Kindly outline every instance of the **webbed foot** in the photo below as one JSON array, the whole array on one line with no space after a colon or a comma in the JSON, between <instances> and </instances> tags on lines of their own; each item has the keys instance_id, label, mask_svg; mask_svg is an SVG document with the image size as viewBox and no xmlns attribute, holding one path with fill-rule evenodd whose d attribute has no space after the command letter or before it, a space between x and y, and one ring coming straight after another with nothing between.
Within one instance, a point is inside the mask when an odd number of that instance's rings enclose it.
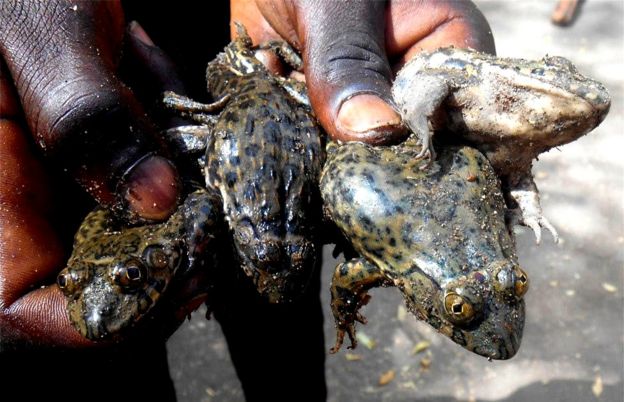
<instances>
[{"instance_id":1,"label":"webbed foot","mask_svg":"<svg viewBox=\"0 0 624 402\"><path fill-rule=\"evenodd\" d=\"M544 228L548 230L551 234L555 243L558 243L559 237L557 230L541 212L541 208L539 204L531 207L531 211L522 210L522 207L516 210L511 211L512 214L511 219L512 225L519 224L528 227L533 230L536 240L536 244L541 244L541 229Z\"/></svg>"},{"instance_id":2,"label":"webbed foot","mask_svg":"<svg viewBox=\"0 0 624 402\"><path fill-rule=\"evenodd\" d=\"M416 159L425 159L425 164L420 167L420 170L425 170L430 167L436 158L436 154L432 142L432 136L427 134L426 138L422 138L421 145L422 149L419 154L416 155Z\"/></svg>"},{"instance_id":3,"label":"webbed foot","mask_svg":"<svg viewBox=\"0 0 624 402\"><path fill-rule=\"evenodd\" d=\"M432 140L434 131L432 120L434 115L450 92L450 87L443 78L420 73L413 70L409 63L398 73L392 88L393 96L404 122L416 136L420 142L421 150L416 156L417 159L427 159L427 163L421 169L429 167L436 157Z\"/></svg>"},{"instance_id":4,"label":"webbed foot","mask_svg":"<svg viewBox=\"0 0 624 402\"><path fill-rule=\"evenodd\" d=\"M535 235L537 244L541 243L541 228L546 228L552 235L555 243L559 242L559 236L555 228L543 214L539 198L539 193L537 188L530 173L527 173L514 188L510 189L509 194L514 201L518 204L519 211L512 211L512 222L515 224L520 224L528 227L532 229Z\"/></svg>"},{"instance_id":5,"label":"webbed foot","mask_svg":"<svg viewBox=\"0 0 624 402\"><path fill-rule=\"evenodd\" d=\"M330 350L331 355L336 353L342 346L346 333L349 337L351 344L348 348L353 350L357 345L355 326L356 321L366 325L367 319L357 311L371 299L366 290L380 285L387 284L388 280L376 266L362 259L355 259L337 265L333 278L331 288L332 301L331 306L335 321L337 333L335 345Z\"/></svg>"}]
</instances>

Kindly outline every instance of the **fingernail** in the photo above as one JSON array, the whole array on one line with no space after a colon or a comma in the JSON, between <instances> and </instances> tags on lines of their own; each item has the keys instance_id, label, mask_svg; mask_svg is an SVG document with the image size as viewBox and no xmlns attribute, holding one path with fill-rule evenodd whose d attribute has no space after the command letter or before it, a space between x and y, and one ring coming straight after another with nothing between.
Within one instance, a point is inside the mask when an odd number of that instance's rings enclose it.
<instances>
[{"instance_id":1,"label":"fingernail","mask_svg":"<svg viewBox=\"0 0 624 402\"><path fill-rule=\"evenodd\" d=\"M177 171L170 161L160 156L151 156L146 158L130 170L126 177L123 189L123 195L128 204L128 207L142 218L150 220L162 220L168 217L173 211L177 205L180 188Z\"/></svg>"},{"instance_id":2,"label":"fingernail","mask_svg":"<svg viewBox=\"0 0 624 402\"><path fill-rule=\"evenodd\" d=\"M401 118L390 105L377 96L370 94L360 94L349 99L342 104L338 113L337 120L337 128L358 133L362 133L391 126L401 126Z\"/></svg>"},{"instance_id":3,"label":"fingernail","mask_svg":"<svg viewBox=\"0 0 624 402\"><path fill-rule=\"evenodd\" d=\"M145 31L137 21L132 21L129 25L129 29L130 33L134 36L140 41L146 45L151 46L155 46L155 45L151 39L147 34Z\"/></svg>"}]
</instances>

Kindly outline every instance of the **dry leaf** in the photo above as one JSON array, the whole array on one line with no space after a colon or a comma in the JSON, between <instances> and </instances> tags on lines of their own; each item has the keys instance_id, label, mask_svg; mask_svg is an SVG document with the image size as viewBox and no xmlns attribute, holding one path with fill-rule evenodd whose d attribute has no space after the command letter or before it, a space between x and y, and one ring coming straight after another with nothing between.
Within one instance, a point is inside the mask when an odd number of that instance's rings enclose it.
<instances>
[{"instance_id":1,"label":"dry leaf","mask_svg":"<svg viewBox=\"0 0 624 402\"><path fill-rule=\"evenodd\" d=\"M371 350L375 348L376 346L376 342L362 331L361 330L356 333L356 338L359 343L364 345L367 348Z\"/></svg>"},{"instance_id":2,"label":"dry leaf","mask_svg":"<svg viewBox=\"0 0 624 402\"><path fill-rule=\"evenodd\" d=\"M389 384L390 382L394 380L395 376L395 370L388 370L388 371L381 374L379 378L379 385L382 386Z\"/></svg>"},{"instance_id":3,"label":"dry leaf","mask_svg":"<svg viewBox=\"0 0 624 402\"><path fill-rule=\"evenodd\" d=\"M420 353L429 348L430 344L430 342L426 341L420 341L413 347L411 353L414 355Z\"/></svg>"},{"instance_id":4,"label":"dry leaf","mask_svg":"<svg viewBox=\"0 0 624 402\"><path fill-rule=\"evenodd\" d=\"M600 375L597 375L594 382L592 386L592 391L595 396L598 397L602 394L603 390L603 384L602 379Z\"/></svg>"},{"instance_id":5,"label":"dry leaf","mask_svg":"<svg viewBox=\"0 0 624 402\"><path fill-rule=\"evenodd\" d=\"M358 361L362 360L362 355L351 353L346 353L345 355L345 359L348 361Z\"/></svg>"},{"instance_id":6,"label":"dry leaf","mask_svg":"<svg viewBox=\"0 0 624 402\"><path fill-rule=\"evenodd\" d=\"M420 362L421 369L426 371L427 370L430 368L432 362L430 357L424 357Z\"/></svg>"}]
</instances>

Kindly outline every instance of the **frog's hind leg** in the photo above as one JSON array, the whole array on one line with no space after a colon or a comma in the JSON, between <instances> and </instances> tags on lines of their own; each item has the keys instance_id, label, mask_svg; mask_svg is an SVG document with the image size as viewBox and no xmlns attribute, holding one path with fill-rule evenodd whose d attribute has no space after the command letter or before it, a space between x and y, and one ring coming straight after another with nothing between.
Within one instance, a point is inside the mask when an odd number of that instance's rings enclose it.
<instances>
[{"instance_id":1,"label":"frog's hind leg","mask_svg":"<svg viewBox=\"0 0 624 402\"><path fill-rule=\"evenodd\" d=\"M346 332L351 340L350 348L354 348L358 345L355 336L355 320L365 324L366 320L358 311L360 307L366 304L371 297L366 293L370 288L392 284L383 274L379 268L363 259L354 259L337 265L331 284L331 306L337 331L336 345L330 349L330 353L335 353L340 349Z\"/></svg>"},{"instance_id":2,"label":"frog's hind leg","mask_svg":"<svg viewBox=\"0 0 624 402\"><path fill-rule=\"evenodd\" d=\"M198 123L213 126L217 118L216 114L221 111L230 100L230 96L227 95L212 103L206 104L194 101L189 98L167 90L163 95L163 104L168 108L178 111L182 116L191 118Z\"/></svg>"},{"instance_id":3,"label":"frog's hind leg","mask_svg":"<svg viewBox=\"0 0 624 402\"><path fill-rule=\"evenodd\" d=\"M440 108L450 92L450 88L445 78L427 74L409 74L409 65L400 72L392 87L393 96L404 122L420 141L421 145L421 152L415 157L419 159L424 158L428 159L427 167L436 157L432 142L433 130L432 120L436 111Z\"/></svg>"},{"instance_id":4,"label":"frog's hind leg","mask_svg":"<svg viewBox=\"0 0 624 402\"><path fill-rule=\"evenodd\" d=\"M512 225L518 223L530 227L533 231L535 235L537 244L541 243L541 227L546 228L552 235L555 243L559 241L559 236L555 228L543 214L539 198L539 192L529 170L518 182L516 185L509 189L509 196L517 203L519 210L514 212L512 216Z\"/></svg>"}]
</instances>

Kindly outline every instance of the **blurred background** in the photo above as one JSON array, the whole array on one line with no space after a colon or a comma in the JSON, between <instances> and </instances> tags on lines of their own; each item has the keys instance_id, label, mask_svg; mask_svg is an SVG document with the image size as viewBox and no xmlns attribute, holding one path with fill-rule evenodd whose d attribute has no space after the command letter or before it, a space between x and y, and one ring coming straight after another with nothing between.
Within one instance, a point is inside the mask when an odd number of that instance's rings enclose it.
<instances>
[{"instance_id":1,"label":"blurred background","mask_svg":"<svg viewBox=\"0 0 624 402\"><path fill-rule=\"evenodd\" d=\"M612 95L611 113L596 130L575 142L547 152L534 165L533 172L541 194L544 213L558 229L562 239L556 245L546 232L540 246L535 245L533 234L521 228L517 231L517 246L520 262L531 278L531 287L526 297L527 317L522 346L518 354L509 361L488 361L461 348L406 312L401 296L395 288L372 290L372 301L362 310L370 324L358 326L360 344L357 349L327 356L326 365L329 401L429 401L434 402L519 401L584 402L591 401L620 402L624 400L624 158L623 89L624 79L624 0L588 0L580 4L577 16L567 28L551 24L551 15L557 4L557 0L523 1L477 0L477 4L490 22L499 55L537 59L547 54L564 56L572 61L581 72L605 84ZM201 309L168 342L170 368L180 402L201 401L243 401L243 394L228 355L227 346L216 321L205 321ZM335 331L329 305L329 283L336 263L327 247L322 275L322 291L327 349L334 343Z\"/></svg>"}]
</instances>

